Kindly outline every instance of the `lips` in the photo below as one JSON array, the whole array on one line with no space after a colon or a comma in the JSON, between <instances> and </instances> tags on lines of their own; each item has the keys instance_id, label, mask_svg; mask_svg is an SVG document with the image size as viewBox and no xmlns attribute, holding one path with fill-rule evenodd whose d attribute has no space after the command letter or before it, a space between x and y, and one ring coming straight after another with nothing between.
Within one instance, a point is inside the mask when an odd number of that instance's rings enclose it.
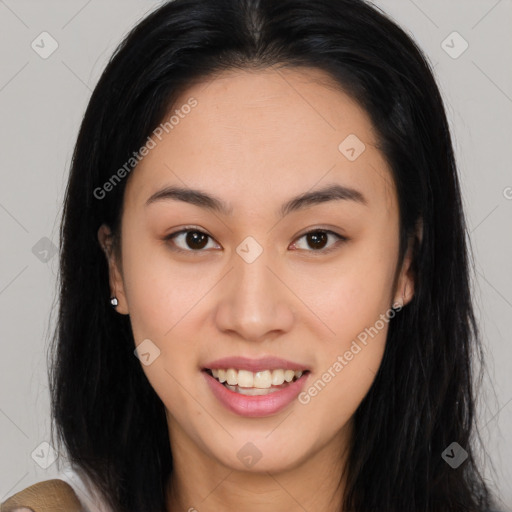
<instances>
[{"instance_id":1,"label":"lips","mask_svg":"<svg viewBox=\"0 0 512 512\"><path fill-rule=\"evenodd\" d=\"M203 367L201 371L212 394L226 409L240 416L253 417L268 416L279 412L291 404L297 397L303 388L310 374L310 368L303 364L275 357L266 357L259 359L249 359L241 356L224 358L209 362ZM250 388L240 388L240 386L229 386L227 382L223 384L212 375L212 370L220 371L236 369L242 372L266 373L270 370L282 371L287 370L296 372L294 379L279 386L272 386L266 389Z\"/></svg>"}]
</instances>

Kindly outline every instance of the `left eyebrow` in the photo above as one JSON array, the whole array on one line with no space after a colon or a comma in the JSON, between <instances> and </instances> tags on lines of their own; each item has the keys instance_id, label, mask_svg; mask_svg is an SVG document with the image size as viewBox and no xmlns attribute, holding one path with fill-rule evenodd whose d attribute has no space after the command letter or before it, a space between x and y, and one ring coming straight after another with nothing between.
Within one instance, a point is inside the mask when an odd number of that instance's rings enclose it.
<instances>
[{"instance_id":1,"label":"left eyebrow","mask_svg":"<svg viewBox=\"0 0 512 512\"><path fill-rule=\"evenodd\" d=\"M368 204L367 200L361 192L355 189L337 184L331 184L320 189L304 193L292 198L283 204L277 213L281 218L292 212L300 210L314 205L336 200L349 200L367 206ZM233 207L229 205L221 199L217 197L200 190L176 186L168 186L152 194L147 200L145 205L164 200L175 200L185 202L229 216L233 214Z\"/></svg>"}]
</instances>

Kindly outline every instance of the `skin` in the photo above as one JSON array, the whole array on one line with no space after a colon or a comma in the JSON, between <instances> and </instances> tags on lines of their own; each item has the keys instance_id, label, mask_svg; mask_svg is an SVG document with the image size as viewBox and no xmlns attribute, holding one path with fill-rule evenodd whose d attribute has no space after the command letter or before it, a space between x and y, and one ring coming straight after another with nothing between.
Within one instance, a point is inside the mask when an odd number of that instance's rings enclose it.
<instances>
[{"instance_id":1,"label":"skin","mask_svg":"<svg viewBox=\"0 0 512 512\"><path fill-rule=\"evenodd\" d=\"M175 470L169 483L168 510L233 511L338 511L341 495L337 486L350 442L353 414L370 388L382 359L388 327L388 322L307 405L295 401L275 415L249 419L226 410L209 389L200 370L206 361L232 355L256 358L274 354L312 367L305 390L326 372L365 328L371 327L394 303L409 303L414 291L410 246L393 288L398 261L398 204L390 168L376 145L376 136L369 117L357 103L333 85L322 71L306 68L224 72L208 82L194 84L179 97L175 109L194 96L199 104L151 150L129 177L124 198L121 232L121 255L118 259L111 250L108 226L102 225L97 236L109 259L111 292L119 299L118 313L129 314L136 345L148 338L160 349L160 356L142 370L165 405ZM280 220L275 211L290 198L333 182L360 190L368 205L346 200L325 202L291 213ZM231 217L180 201L163 200L144 206L150 195L168 185L192 186L221 198L233 208ZM189 226L208 234L207 246L188 245L184 236L165 241L164 236ZM350 134L355 134L367 147L355 161L349 161L337 147ZM252 236L264 251L254 262L248 264L235 250L247 236ZM261 459L248 469L236 454L250 440L262 453ZM328 228L350 240L341 243L332 234L318 247L303 234ZM175 253L173 246L190 252Z\"/></svg>"}]
</instances>

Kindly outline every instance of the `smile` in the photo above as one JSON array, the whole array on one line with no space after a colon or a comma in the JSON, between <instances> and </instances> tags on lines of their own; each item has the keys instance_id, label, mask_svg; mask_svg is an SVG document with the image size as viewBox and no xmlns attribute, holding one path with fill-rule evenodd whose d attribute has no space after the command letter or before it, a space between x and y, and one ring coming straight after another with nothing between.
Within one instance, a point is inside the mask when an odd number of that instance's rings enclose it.
<instances>
[{"instance_id":1,"label":"smile","mask_svg":"<svg viewBox=\"0 0 512 512\"><path fill-rule=\"evenodd\" d=\"M228 369L206 369L202 371L213 394L223 406L232 412L242 416L255 417L267 416L279 412L293 402L303 388L309 374L309 370L287 370L279 369L254 372L230 368Z\"/></svg>"},{"instance_id":2,"label":"smile","mask_svg":"<svg viewBox=\"0 0 512 512\"><path fill-rule=\"evenodd\" d=\"M230 368L228 369L206 369L210 374L221 383L233 391L240 392L243 394L254 395L258 394L260 395L280 389L285 385L300 378L304 374L302 370L281 369L267 370L252 372L247 370ZM251 391L247 393L244 391Z\"/></svg>"}]
</instances>

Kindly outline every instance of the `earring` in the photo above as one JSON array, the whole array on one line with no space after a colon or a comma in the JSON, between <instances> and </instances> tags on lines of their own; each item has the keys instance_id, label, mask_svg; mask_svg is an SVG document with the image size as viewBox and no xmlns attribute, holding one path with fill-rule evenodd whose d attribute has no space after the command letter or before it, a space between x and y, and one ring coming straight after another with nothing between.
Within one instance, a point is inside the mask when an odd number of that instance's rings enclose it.
<instances>
[{"instance_id":1,"label":"earring","mask_svg":"<svg viewBox=\"0 0 512 512\"><path fill-rule=\"evenodd\" d=\"M113 307L119 306L118 305L118 301L117 297L114 296L110 298L110 302Z\"/></svg>"}]
</instances>

